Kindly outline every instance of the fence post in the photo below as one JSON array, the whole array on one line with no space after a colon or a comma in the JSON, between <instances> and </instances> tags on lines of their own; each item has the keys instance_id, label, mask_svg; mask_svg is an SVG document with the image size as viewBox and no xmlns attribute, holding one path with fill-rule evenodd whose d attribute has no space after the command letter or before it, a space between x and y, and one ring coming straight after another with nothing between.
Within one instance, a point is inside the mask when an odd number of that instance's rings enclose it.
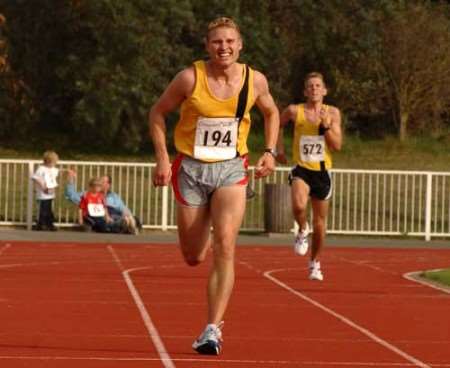
<instances>
[{"instance_id":1,"label":"fence post","mask_svg":"<svg viewBox=\"0 0 450 368\"><path fill-rule=\"evenodd\" d=\"M27 230L31 230L32 228L33 216L33 182L31 178L34 172L34 163L32 162L28 162L28 177L27 184L28 182L27 191L27 203L26 222L26 226Z\"/></svg>"},{"instance_id":2,"label":"fence post","mask_svg":"<svg viewBox=\"0 0 450 368\"><path fill-rule=\"evenodd\" d=\"M425 239L426 241L430 241L431 237L431 216L432 194L432 173L427 173L426 195L425 210Z\"/></svg>"},{"instance_id":3,"label":"fence post","mask_svg":"<svg viewBox=\"0 0 450 368\"><path fill-rule=\"evenodd\" d=\"M162 219L161 224L162 222L162 231L167 231L168 229L168 205L169 207L168 198L168 193L169 187L167 186L163 186L162 189Z\"/></svg>"}]
</instances>

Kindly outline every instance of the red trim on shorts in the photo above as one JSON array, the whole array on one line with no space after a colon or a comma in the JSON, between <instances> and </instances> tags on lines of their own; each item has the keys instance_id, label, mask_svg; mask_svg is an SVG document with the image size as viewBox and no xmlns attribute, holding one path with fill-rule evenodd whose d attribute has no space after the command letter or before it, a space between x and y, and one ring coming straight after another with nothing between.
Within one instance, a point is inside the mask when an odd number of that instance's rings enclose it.
<instances>
[{"instance_id":1,"label":"red trim on shorts","mask_svg":"<svg viewBox=\"0 0 450 368\"><path fill-rule=\"evenodd\" d=\"M248 171L249 161L247 153L246 155L242 156L241 157L241 158L244 162L244 167L247 172L245 177L236 183L238 185L247 185L249 181Z\"/></svg>"},{"instance_id":2,"label":"red trim on shorts","mask_svg":"<svg viewBox=\"0 0 450 368\"><path fill-rule=\"evenodd\" d=\"M173 189L176 200L180 203L184 205L189 205L185 199L183 197L179 188L178 175L178 174L184 155L180 154L178 154L172 164L172 179L171 177L172 185Z\"/></svg>"}]
</instances>

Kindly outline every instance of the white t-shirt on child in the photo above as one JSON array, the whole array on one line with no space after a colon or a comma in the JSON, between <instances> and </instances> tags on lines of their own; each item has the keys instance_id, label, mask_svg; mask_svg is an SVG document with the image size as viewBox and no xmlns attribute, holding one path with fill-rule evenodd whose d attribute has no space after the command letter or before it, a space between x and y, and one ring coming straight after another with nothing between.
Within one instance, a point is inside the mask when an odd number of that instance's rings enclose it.
<instances>
[{"instance_id":1,"label":"white t-shirt on child","mask_svg":"<svg viewBox=\"0 0 450 368\"><path fill-rule=\"evenodd\" d=\"M59 172L57 168L53 167L49 167L42 165L40 165L35 173L33 174L32 178L45 183L48 190L48 194L44 192L40 185L36 184L35 186L36 190L36 197L38 200L55 199L55 188L58 186L57 179Z\"/></svg>"}]
</instances>

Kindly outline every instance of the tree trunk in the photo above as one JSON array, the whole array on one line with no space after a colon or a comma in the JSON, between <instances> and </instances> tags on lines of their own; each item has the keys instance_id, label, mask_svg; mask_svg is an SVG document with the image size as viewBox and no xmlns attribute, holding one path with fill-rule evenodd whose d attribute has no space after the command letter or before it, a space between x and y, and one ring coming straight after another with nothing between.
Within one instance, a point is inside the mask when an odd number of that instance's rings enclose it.
<instances>
[{"instance_id":1,"label":"tree trunk","mask_svg":"<svg viewBox=\"0 0 450 368\"><path fill-rule=\"evenodd\" d=\"M399 134L399 138L401 142L404 142L407 138L407 127L409 120L409 113L402 111L401 107L399 115L400 119Z\"/></svg>"}]
</instances>

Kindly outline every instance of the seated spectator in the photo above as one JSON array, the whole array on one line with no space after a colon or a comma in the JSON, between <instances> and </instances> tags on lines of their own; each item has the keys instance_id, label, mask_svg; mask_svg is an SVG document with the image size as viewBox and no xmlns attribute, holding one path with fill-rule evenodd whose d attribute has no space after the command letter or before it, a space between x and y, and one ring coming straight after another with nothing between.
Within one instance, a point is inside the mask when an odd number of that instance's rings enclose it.
<instances>
[{"instance_id":1,"label":"seated spectator","mask_svg":"<svg viewBox=\"0 0 450 368\"><path fill-rule=\"evenodd\" d=\"M112 220L108 212L104 195L102 191L103 187L101 180L98 178L94 178L89 181L89 189L81 197L79 205L79 224L82 226L86 226L97 232L109 232L108 224L112 222Z\"/></svg>"},{"instance_id":2,"label":"seated spectator","mask_svg":"<svg viewBox=\"0 0 450 368\"><path fill-rule=\"evenodd\" d=\"M131 211L126 206L118 194L111 191L111 177L107 175L100 177L102 185L102 191L104 195L108 212L113 222L107 224L107 231L114 233L121 233L138 234L141 225L138 219L132 215ZM68 180L65 189L65 198L78 206L84 192L76 192L75 185L76 172L73 170L68 170Z\"/></svg>"}]
</instances>

